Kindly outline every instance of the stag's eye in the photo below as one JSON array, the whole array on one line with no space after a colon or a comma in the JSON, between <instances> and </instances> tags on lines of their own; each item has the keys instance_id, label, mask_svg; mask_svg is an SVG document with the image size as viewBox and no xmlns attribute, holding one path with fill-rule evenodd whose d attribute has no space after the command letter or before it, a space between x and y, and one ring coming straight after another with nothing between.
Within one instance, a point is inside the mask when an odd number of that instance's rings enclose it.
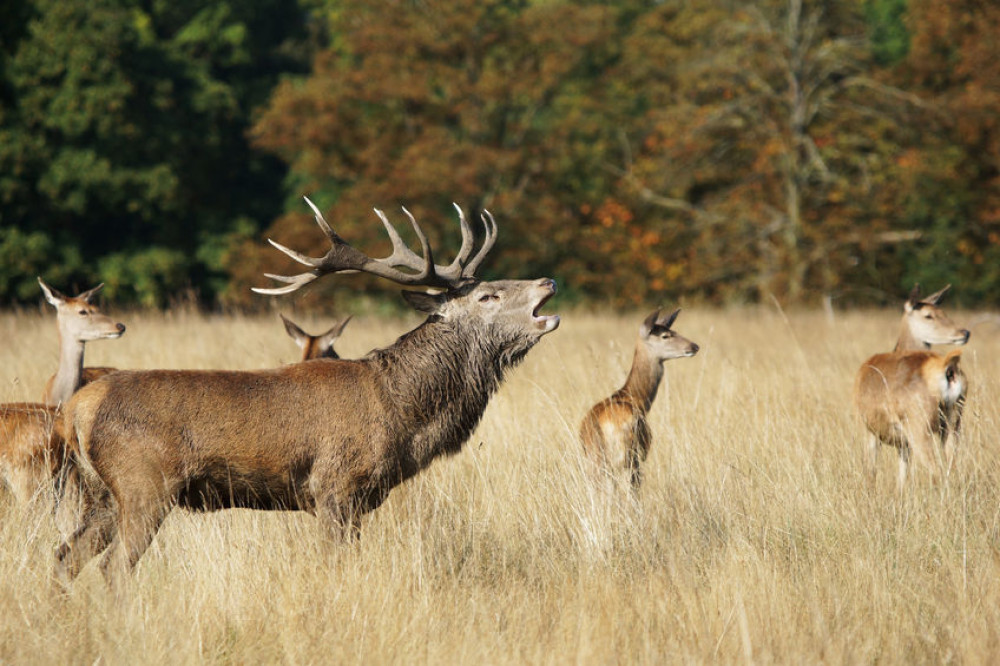
<instances>
[{"instance_id":1,"label":"stag's eye","mask_svg":"<svg viewBox=\"0 0 1000 666\"><path fill-rule=\"evenodd\" d=\"M484 303L493 300L499 300L499 294L484 294L479 298L479 302Z\"/></svg>"},{"instance_id":2,"label":"stag's eye","mask_svg":"<svg viewBox=\"0 0 1000 666\"><path fill-rule=\"evenodd\" d=\"M89 314L89 312L85 310L81 310L80 309L79 314L85 316Z\"/></svg>"}]
</instances>

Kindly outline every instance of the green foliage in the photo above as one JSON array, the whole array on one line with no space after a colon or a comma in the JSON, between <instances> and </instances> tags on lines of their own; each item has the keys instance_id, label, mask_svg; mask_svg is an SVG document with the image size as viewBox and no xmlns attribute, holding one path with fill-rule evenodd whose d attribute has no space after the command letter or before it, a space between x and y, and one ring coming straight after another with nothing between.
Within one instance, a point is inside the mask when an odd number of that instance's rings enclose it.
<instances>
[{"instance_id":1,"label":"green foliage","mask_svg":"<svg viewBox=\"0 0 1000 666\"><path fill-rule=\"evenodd\" d=\"M85 281L99 281L105 269L133 277L144 264L159 272L145 283L118 293L161 303L177 283L177 266L189 271L187 282L198 282L207 300L214 300L222 273L221 252L199 252L203 244L218 244L249 223L259 230L281 209L283 168L274 159L252 151L244 135L254 111L283 72L301 70L305 61L290 48L304 32L303 17L295 5L272 0L232 3L157 2L140 4L129 0L33 0L17 44L4 57L2 70L10 101L0 115L0 225L49 238L53 247L73 247L83 259L75 269ZM17 292L0 290L0 301L22 298ZM184 263L163 257L189 257Z\"/></svg>"},{"instance_id":2,"label":"green foliage","mask_svg":"<svg viewBox=\"0 0 1000 666\"><path fill-rule=\"evenodd\" d=\"M907 4L907 0L865 0L864 11L869 33L873 57L878 64L884 66L894 65L906 57L909 50L910 35L905 23Z\"/></svg>"},{"instance_id":3,"label":"green foliage","mask_svg":"<svg viewBox=\"0 0 1000 666\"><path fill-rule=\"evenodd\" d=\"M43 232L24 232L15 227L0 228L0 292L14 294L20 301L37 301L39 289L36 277L41 277L52 284L64 284L71 283L74 276L81 268L81 258L75 248L60 248Z\"/></svg>"},{"instance_id":4,"label":"green foliage","mask_svg":"<svg viewBox=\"0 0 1000 666\"><path fill-rule=\"evenodd\" d=\"M387 245L370 207L382 207L398 222L402 203L422 221L442 257L458 245L451 201L474 213L488 207L501 223L500 245L483 268L484 277L550 275L560 280L564 297L634 305L693 297L722 303L777 297L807 303L822 294L898 293L913 281L963 283L956 294L995 302L1000 289L995 259L1000 253L1000 71L994 45L1000 33L1000 6L969 0L762 1L458 0L448 3L323 0L223 2L106 0L12 0L0 12L0 303L36 299L35 274L80 286L105 279L114 298L161 305L188 288L208 303L260 305L246 287L262 283L261 273L299 270L259 242L262 233L309 253L324 243L300 197L310 195L349 241L376 255ZM324 280L304 298L387 288L372 280Z\"/></svg>"},{"instance_id":5,"label":"green foliage","mask_svg":"<svg viewBox=\"0 0 1000 666\"><path fill-rule=\"evenodd\" d=\"M159 247L152 247L141 251L107 255L100 260L99 270L106 284L106 294L109 299L121 302L135 302L145 307L162 307L168 304L170 297L180 295L185 288L190 287L189 276L192 270L192 260L180 251Z\"/></svg>"}]
</instances>

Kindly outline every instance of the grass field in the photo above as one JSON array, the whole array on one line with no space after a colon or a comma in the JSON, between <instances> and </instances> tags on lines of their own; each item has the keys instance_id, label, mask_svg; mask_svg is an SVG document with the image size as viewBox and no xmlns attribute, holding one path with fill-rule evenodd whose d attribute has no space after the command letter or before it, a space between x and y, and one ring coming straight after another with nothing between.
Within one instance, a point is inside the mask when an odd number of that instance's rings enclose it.
<instances>
[{"instance_id":1,"label":"grass field","mask_svg":"<svg viewBox=\"0 0 1000 666\"><path fill-rule=\"evenodd\" d=\"M901 500L895 493L896 451L883 448L875 492L863 482L862 430L849 404L853 374L867 355L891 348L899 321L897 312L789 313L763 309L685 310L674 327L703 348L697 357L671 361L650 418L654 436L640 505L611 520L592 504L580 463L577 427L588 406L621 385L631 359L635 331L646 312L625 316L564 312L561 328L545 338L509 376L465 449L395 490L385 505L366 519L360 543L337 547L325 541L313 517L303 514L232 511L206 515L173 512L136 570L134 591L120 602L107 592L96 566L88 567L69 593L60 594L50 575L57 536L45 506L17 507L6 493L0 494L0 663L423 663L476 664L569 663L992 663L1000 653L1000 471L997 454L1000 332L991 322L975 326L962 362L972 384L957 465L948 481L935 487L918 475ZM261 368L295 360L299 354L276 317L207 316L183 312L121 315L129 329L123 339L89 344L87 364L123 367ZM57 361L54 316L32 312L0 315L0 401L35 400ZM418 321L360 318L351 322L336 348L347 358L388 343ZM315 333L333 320L301 317L301 325ZM951 313L959 324L974 320L970 313ZM559 312L558 298L545 310Z\"/></svg>"}]
</instances>

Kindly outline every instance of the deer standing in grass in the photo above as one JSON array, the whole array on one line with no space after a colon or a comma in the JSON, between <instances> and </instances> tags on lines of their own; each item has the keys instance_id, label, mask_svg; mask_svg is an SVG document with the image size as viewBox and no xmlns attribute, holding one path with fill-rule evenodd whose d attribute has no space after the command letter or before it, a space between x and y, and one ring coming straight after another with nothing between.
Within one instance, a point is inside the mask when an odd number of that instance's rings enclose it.
<instances>
[{"instance_id":1,"label":"deer standing in grass","mask_svg":"<svg viewBox=\"0 0 1000 666\"><path fill-rule=\"evenodd\" d=\"M58 370L47 382L42 403L10 403L0 405L0 475L19 502L26 502L50 483L62 462L61 447L58 441L53 442L51 436L58 405L66 401L81 385L115 370L111 368L83 368L84 345L87 341L121 337L126 327L102 313L91 301L103 284L72 297L65 296L39 279L39 283L47 301L56 308L60 343L60 361Z\"/></svg>"},{"instance_id":2,"label":"deer standing in grass","mask_svg":"<svg viewBox=\"0 0 1000 666\"><path fill-rule=\"evenodd\" d=\"M82 386L116 369L106 367L84 368L84 350L86 342L101 339L114 339L122 336L126 327L100 311L91 301L103 287L103 283L74 297L66 296L44 283L39 277L38 281L48 302L56 308L60 345L60 358L57 372L47 380L43 395L43 402L52 405L58 405L68 401L71 395Z\"/></svg>"},{"instance_id":3,"label":"deer standing in grass","mask_svg":"<svg viewBox=\"0 0 1000 666\"><path fill-rule=\"evenodd\" d=\"M854 388L855 406L870 434L867 452L870 482L874 483L880 443L896 447L899 453L898 491L903 492L911 456L935 477L943 465L945 475L950 471L957 446L962 415L968 383L959 365L961 350L954 350L945 355L930 351L931 345L942 344L965 345L969 339L970 331L957 327L938 306L950 285L930 296L920 300L919 286L915 286L905 304L898 341L893 352L873 355L859 369Z\"/></svg>"},{"instance_id":4,"label":"deer standing in grass","mask_svg":"<svg viewBox=\"0 0 1000 666\"><path fill-rule=\"evenodd\" d=\"M623 387L608 398L594 405L582 421L581 438L585 455L593 463L593 469L603 483L637 492L642 480L641 467L647 456L651 442L651 432L646 417L656 395L664 373L663 362L670 359L693 356L698 352L699 346L673 331L672 327L679 313L679 309L664 317L658 309L650 314L640 326L632 367Z\"/></svg>"},{"instance_id":5,"label":"deer standing in grass","mask_svg":"<svg viewBox=\"0 0 1000 666\"><path fill-rule=\"evenodd\" d=\"M297 276L271 276L288 286L255 290L267 294L290 293L326 273L365 272L404 285L434 289L440 292L403 291L405 299L428 319L387 348L374 350L362 359L303 363L262 371L139 371L113 373L79 390L64 410L64 426L72 463L83 473L89 504L72 536L57 551L57 575L71 580L86 562L106 548L100 567L112 584L126 576L146 550L166 515L176 506L205 511L234 507L310 511L333 537L357 536L362 516L380 506L393 488L418 473L439 456L457 453L468 439L505 375L544 335L558 328L559 316L538 313L557 288L552 279L479 281L474 274L496 241L497 226L488 212L481 215L487 237L473 257L474 233L459 209L462 243L456 259L447 266L435 264L426 236L413 218L406 212L422 248L422 257L408 248L382 213L378 211L393 244L392 254L384 259L372 259L346 243L307 199L332 246L323 258L313 259L272 242L274 246L311 269Z\"/></svg>"},{"instance_id":6,"label":"deer standing in grass","mask_svg":"<svg viewBox=\"0 0 1000 666\"><path fill-rule=\"evenodd\" d=\"M335 342L342 334L351 317L346 318L323 333L318 335L311 335L305 332L297 325L283 315L279 315L289 336L293 339L302 352L301 361L323 358L336 359L340 358L334 348Z\"/></svg>"}]
</instances>

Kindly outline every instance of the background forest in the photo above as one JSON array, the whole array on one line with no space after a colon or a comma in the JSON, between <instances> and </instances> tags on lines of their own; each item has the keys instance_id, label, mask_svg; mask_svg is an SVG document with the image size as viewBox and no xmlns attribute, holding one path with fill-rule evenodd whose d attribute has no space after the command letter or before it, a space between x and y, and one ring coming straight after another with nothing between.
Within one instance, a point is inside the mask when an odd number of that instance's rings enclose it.
<instances>
[{"instance_id":1,"label":"background forest","mask_svg":"<svg viewBox=\"0 0 1000 666\"><path fill-rule=\"evenodd\" d=\"M452 201L474 211L489 207L501 225L500 245L483 277L553 275L568 298L626 306L684 298L709 303L753 302L773 296L786 303L896 303L913 282L957 284L956 301L979 304L1000 303L1000 57L1000 5L974 0L681 1L485 0L420 1L296 0L9 0L0 5L0 303L38 302L37 274L66 291L104 281L112 301L160 307L183 295L207 306L262 306L247 287L264 283L261 272L293 269L261 241L268 236L297 249L319 248L322 239L300 197L313 197L342 236L373 255L388 247L372 206L403 222L399 204L413 211L444 256L458 244ZM316 287L301 300L380 288L377 284L349 279Z\"/></svg>"}]
</instances>

